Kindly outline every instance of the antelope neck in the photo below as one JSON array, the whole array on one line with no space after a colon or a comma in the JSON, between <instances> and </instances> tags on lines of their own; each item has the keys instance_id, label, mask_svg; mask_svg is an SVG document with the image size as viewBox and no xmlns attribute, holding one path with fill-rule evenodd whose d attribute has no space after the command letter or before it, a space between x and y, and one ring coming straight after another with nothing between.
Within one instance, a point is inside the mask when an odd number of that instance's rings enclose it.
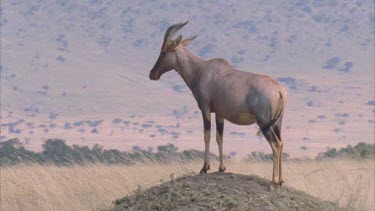
<instances>
[{"instance_id":1,"label":"antelope neck","mask_svg":"<svg viewBox=\"0 0 375 211\"><path fill-rule=\"evenodd\" d=\"M176 70L183 79L188 87L192 90L192 88L197 79L202 68L206 62L205 60L201 59L190 52L186 49L184 48L178 48L180 49L176 49L176 53L177 65Z\"/></svg>"}]
</instances>

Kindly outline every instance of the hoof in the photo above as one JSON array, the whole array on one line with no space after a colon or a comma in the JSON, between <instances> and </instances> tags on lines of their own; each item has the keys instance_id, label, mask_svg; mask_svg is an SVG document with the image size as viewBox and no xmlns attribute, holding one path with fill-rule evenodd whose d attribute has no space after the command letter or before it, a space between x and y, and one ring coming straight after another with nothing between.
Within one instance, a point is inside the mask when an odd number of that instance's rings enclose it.
<instances>
[{"instance_id":1,"label":"hoof","mask_svg":"<svg viewBox=\"0 0 375 211\"><path fill-rule=\"evenodd\" d=\"M226 168L224 166L223 168L221 167L220 166L218 172L225 172L226 170Z\"/></svg>"},{"instance_id":2,"label":"hoof","mask_svg":"<svg viewBox=\"0 0 375 211\"><path fill-rule=\"evenodd\" d=\"M279 185L276 183L275 182L271 182L270 186L269 184L269 189L272 190L278 187Z\"/></svg>"},{"instance_id":3,"label":"hoof","mask_svg":"<svg viewBox=\"0 0 375 211\"><path fill-rule=\"evenodd\" d=\"M205 164L204 164L202 169L201 170L199 174L206 174L209 169L210 171L210 165L208 164L209 165Z\"/></svg>"},{"instance_id":4,"label":"hoof","mask_svg":"<svg viewBox=\"0 0 375 211\"><path fill-rule=\"evenodd\" d=\"M272 190L276 187L274 183L273 182L269 185L269 189Z\"/></svg>"},{"instance_id":5,"label":"hoof","mask_svg":"<svg viewBox=\"0 0 375 211\"><path fill-rule=\"evenodd\" d=\"M271 182L271 184L269 186L270 190L277 188L281 187L280 188L282 187L282 183L285 183L283 182L285 181L281 180L277 182Z\"/></svg>"}]
</instances>

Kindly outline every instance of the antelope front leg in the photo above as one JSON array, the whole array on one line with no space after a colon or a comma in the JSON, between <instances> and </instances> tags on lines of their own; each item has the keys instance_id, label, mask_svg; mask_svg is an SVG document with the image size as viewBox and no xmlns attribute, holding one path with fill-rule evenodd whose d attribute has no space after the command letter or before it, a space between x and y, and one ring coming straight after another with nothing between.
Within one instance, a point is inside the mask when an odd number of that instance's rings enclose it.
<instances>
[{"instance_id":1,"label":"antelope front leg","mask_svg":"<svg viewBox=\"0 0 375 211\"><path fill-rule=\"evenodd\" d=\"M224 119L219 117L216 113L215 120L216 118L216 140L218 145L219 151L219 156L220 164L218 172L225 172L226 169L225 168L223 161L223 137L224 123Z\"/></svg>"},{"instance_id":2,"label":"antelope front leg","mask_svg":"<svg viewBox=\"0 0 375 211\"><path fill-rule=\"evenodd\" d=\"M200 172L200 174L207 173L208 170L210 170L209 152L210 138L211 126L210 115L211 117L210 112L202 112L203 117L204 129L204 136L205 148L205 152L204 163L202 168Z\"/></svg>"}]
</instances>

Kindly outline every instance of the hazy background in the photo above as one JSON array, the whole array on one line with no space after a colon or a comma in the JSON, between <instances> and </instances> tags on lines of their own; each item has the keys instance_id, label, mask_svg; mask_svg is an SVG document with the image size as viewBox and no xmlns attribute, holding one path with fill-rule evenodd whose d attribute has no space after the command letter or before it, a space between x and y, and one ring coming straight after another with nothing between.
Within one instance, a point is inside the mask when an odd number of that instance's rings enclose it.
<instances>
[{"instance_id":1,"label":"hazy background","mask_svg":"<svg viewBox=\"0 0 375 211\"><path fill-rule=\"evenodd\" d=\"M180 32L185 37L200 34L187 48L204 59L219 57L226 59L237 68L246 71L268 75L285 84L289 91L289 100L283 123L283 134L286 152L293 156L312 156L328 147L338 147L361 142L374 142L374 120L375 110L374 87L374 1L343 1L339 0L321 1L276 1L272 3L261 1L104 1L97 0L79 1L60 0L19 1L1 0L1 140L16 138L26 142L29 149L40 150L42 141L51 138L63 138L70 144L92 145L97 143L109 148L129 150L135 145L146 148L168 143L172 143L182 149L196 148L203 149L202 122L200 113L193 97L181 78L173 71L163 76L160 81L155 82L148 79L148 73L158 56L164 34L169 25L184 20L190 20L189 24ZM236 126L226 122L224 135L224 152L241 156L254 151L270 152L270 147L264 138L256 137L257 126ZM212 135L211 150L217 152L216 141Z\"/></svg>"}]
</instances>

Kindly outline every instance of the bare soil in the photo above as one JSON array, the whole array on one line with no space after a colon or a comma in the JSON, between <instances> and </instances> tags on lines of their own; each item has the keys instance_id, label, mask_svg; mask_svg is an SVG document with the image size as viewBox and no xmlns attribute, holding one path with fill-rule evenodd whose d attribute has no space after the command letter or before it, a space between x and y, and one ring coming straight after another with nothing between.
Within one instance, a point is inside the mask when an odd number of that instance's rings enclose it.
<instances>
[{"instance_id":1,"label":"bare soil","mask_svg":"<svg viewBox=\"0 0 375 211\"><path fill-rule=\"evenodd\" d=\"M188 211L195 210L344 210L334 203L320 200L303 192L284 186L280 188L270 189L269 185L271 181L252 175L251 176L229 173L211 173L209 174L201 175L185 176L165 182L160 185L143 190L140 188L134 193L123 198L114 201L114 206L112 210L116 211L121 210L184 210Z\"/></svg>"}]
</instances>

